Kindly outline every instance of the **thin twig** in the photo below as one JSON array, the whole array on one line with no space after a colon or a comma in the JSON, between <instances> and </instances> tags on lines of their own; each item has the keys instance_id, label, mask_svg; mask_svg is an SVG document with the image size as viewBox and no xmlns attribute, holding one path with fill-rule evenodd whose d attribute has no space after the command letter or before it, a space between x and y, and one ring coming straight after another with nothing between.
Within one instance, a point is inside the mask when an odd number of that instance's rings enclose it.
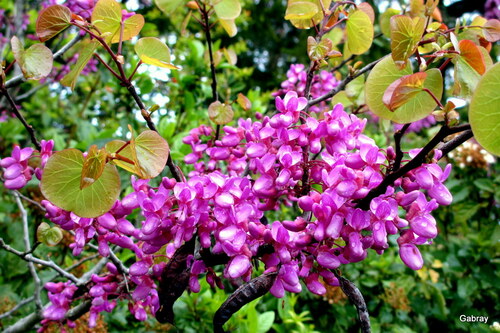
<instances>
[{"instance_id":1,"label":"thin twig","mask_svg":"<svg viewBox=\"0 0 500 333\"><path fill-rule=\"evenodd\" d=\"M400 130L396 131L394 135L395 145L395 149L396 155L394 163L391 169L392 170L396 170L400 168L401 162L404 154L401 148L401 142L402 138L409 127L411 123L406 123Z\"/></svg>"},{"instance_id":2,"label":"thin twig","mask_svg":"<svg viewBox=\"0 0 500 333\"><path fill-rule=\"evenodd\" d=\"M36 136L34 128L30 125L27 122L23 115L20 113L14 100L6 88L4 88L0 87L0 93L4 95L6 98L10 106L11 110L11 111L21 122L27 131L30 137L31 141L37 150L41 150L41 145Z\"/></svg>"},{"instance_id":3,"label":"thin twig","mask_svg":"<svg viewBox=\"0 0 500 333\"><path fill-rule=\"evenodd\" d=\"M34 298L36 297L32 296L23 300L22 300L11 309L8 311L1 314L0 315L0 320L1 320L10 316L17 311L22 307L30 303L36 299Z\"/></svg>"},{"instance_id":4,"label":"thin twig","mask_svg":"<svg viewBox=\"0 0 500 333\"><path fill-rule=\"evenodd\" d=\"M337 87L324 95L312 100L308 102L308 107L319 103L331 98L337 94L345 88L348 83L372 69L377 63L383 59L382 58L372 62L361 69L354 74L350 74L343 80L337 85Z\"/></svg>"},{"instance_id":5,"label":"thin twig","mask_svg":"<svg viewBox=\"0 0 500 333\"><path fill-rule=\"evenodd\" d=\"M22 259L26 261L32 262L52 269L59 273L60 275L77 284L79 283L79 279L56 264L52 261L48 261L40 259L31 255L32 254L26 254L17 250L6 244L2 237L0 240L0 246L7 251L16 255Z\"/></svg>"}]
</instances>

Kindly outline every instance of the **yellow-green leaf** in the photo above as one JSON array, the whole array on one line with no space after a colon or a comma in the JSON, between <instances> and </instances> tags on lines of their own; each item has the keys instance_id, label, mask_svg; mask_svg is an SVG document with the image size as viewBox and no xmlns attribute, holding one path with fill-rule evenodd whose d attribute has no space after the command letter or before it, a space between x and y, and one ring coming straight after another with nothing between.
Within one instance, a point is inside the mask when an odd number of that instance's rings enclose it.
<instances>
[{"instance_id":1,"label":"yellow-green leaf","mask_svg":"<svg viewBox=\"0 0 500 333\"><path fill-rule=\"evenodd\" d=\"M120 33L122 22L122 9L120 4L114 0L99 0L93 10L91 20L94 25L106 40L112 43L117 43L120 39ZM136 36L140 31L144 25L144 20L143 16L139 14L135 14L123 22L123 28L122 41L128 40Z\"/></svg>"},{"instance_id":2,"label":"yellow-green leaf","mask_svg":"<svg viewBox=\"0 0 500 333\"><path fill-rule=\"evenodd\" d=\"M309 20L319 12L320 8L315 4L311 2L303 1L289 1L286 11L285 15L285 19L290 20L294 19L305 20Z\"/></svg>"},{"instance_id":3,"label":"yellow-green leaf","mask_svg":"<svg viewBox=\"0 0 500 333\"><path fill-rule=\"evenodd\" d=\"M96 145L90 146L90 148L85 158L84 163L82 168L80 184L80 189L83 189L93 184L102 174L104 170L106 163L106 159L107 155L105 149L98 149Z\"/></svg>"},{"instance_id":4,"label":"yellow-green leaf","mask_svg":"<svg viewBox=\"0 0 500 333\"><path fill-rule=\"evenodd\" d=\"M61 80L61 84L70 88L74 89L78 77L91 58L99 43L96 39L92 40L85 40L80 42L79 49L79 55L76 64L72 68L70 72Z\"/></svg>"},{"instance_id":5,"label":"yellow-green leaf","mask_svg":"<svg viewBox=\"0 0 500 333\"><path fill-rule=\"evenodd\" d=\"M241 5L239 0L220 0L219 2L215 3L214 8L214 10L216 14L219 19L229 20L233 20L235 19L240 15L241 11Z\"/></svg>"},{"instance_id":6,"label":"yellow-green leaf","mask_svg":"<svg viewBox=\"0 0 500 333\"><path fill-rule=\"evenodd\" d=\"M23 45L15 35L11 40L12 49L14 56L22 71L25 78L30 79L38 80L48 76L52 70L53 62L53 56L51 50L42 44L34 44L26 50L24 50Z\"/></svg>"},{"instance_id":7,"label":"yellow-green leaf","mask_svg":"<svg viewBox=\"0 0 500 333\"><path fill-rule=\"evenodd\" d=\"M380 27L381 31L385 36L390 38L391 34L391 25L390 21L392 16L398 15L400 14L400 10L392 8L388 8L385 12L381 14L379 19Z\"/></svg>"},{"instance_id":8,"label":"yellow-green leaf","mask_svg":"<svg viewBox=\"0 0 500 333\"><path fill-rule=\"evenodd\" d=\"M287 13L293 16L299 15L303 18L290 18L290 22L297 28L302 29L307 29L315 25L319 24L324 17L323 13L322 8L329 9L332 0L313 0L288 0ZM303 7L302 11L299 7L293 8L289 11L289 7L295 7L296 3L300 3ZM315 11L315 14L311 17L309 17L312 11ZM303 3L308 3L314 5L314 10L313 6Z\"/></svg>"},{"instance_id":9,"label":"yellow-green leaf","mask_svg":"<svg viewBox=\"0 0 500 333\"><path fill-rule=\"evenodd\" d=\"M70 25L71 17L71 11L67 7L60 5L52 5L42 10L39 14L36 23L36 32L39 39L43 42L52 38L65 29Z\"/></svg>"},{"instance_id":10,"label":"yellow-green leaf","mask_svg":"<svg viewBox=\"0 0 500 333\"><path fill-rule=\"evenodd\" d=\"M350 13L347 20L346 27L347 40L346 42L347 48L351 54L357 55L362 54L367 51L370 47L373 41L374 33L373 25L368 15L364 11L360 10L355 10Z\"/></svg>"},{"instance_id":11,"label":"yellow-green leaf","mask_svg":"<svg viewBox=\"0 0 500 333\"><path fill-rule=\"evenodd\" d=\"M237 33L237 28L235 24L235 20L233 19L226 20L224 19L219 19L218 21L226 32L230 37L234 37Z\"/></svg>"},{"instance_id":12,"label":"yellow-green leaf","mask_svg":"<svg viewBox=\"0 0 500 333\"><path fill-rule=\"evenodd\" d=\"M75 149L66 149L52 155L45 166L41 182L41 191L46 198L55 205L65 210L74 212L77 216L91 218L99 216L109 211L119 196L120 190L120 179L115 166L107 163L100 178L91 185L83 189L80 189L80 182L84 161L83 153Z\"/></svg>"},{"instance_id":13,"label":"yellow-green leaf","mask_svg":"<svg viewBox=\"0 0 500 333\"><path fill-rule=\"evenodd\" d=\"M406 65L406 61L415 51L421 38L425 28L425 20L420 17L411 18L404 15L396 15L391 17L391 45L392 57L395 63L402 69Z\"/></svg>"},{"instance_id":14,"label":"yellow-green leaf","mask_svg":"<svg viewBox=\"0 0 500 333\"><path fill-rule=\"evenodd\" d=\"M148 130L143 132L131 141L130 145L136 167L136 171L141 178L146 179L155 177L161 173L165 166L169 155L169 147L167 141L156 132L151 130Z\"/></svg>"},{"instance_id":15,"label":"yellow-green leaf","mask_svg":"<svg viewBox=\"0 0 500 333\"><path fill-rule=\"evenodd\" d=\"M153 37L145 37L138 40L134 48L136 53L139 57L143 63L165 68L174 69L178 69L177 67L171 64L170 55L170 51L167 45L157 38Z\"/></svg>"},{"instance_id":16,"label":"yellow-green leaf","mask_svg":"<svg viewBox=\"0 0 500 333\"><path fill-rule=\"evenodd\" d=\"M481 79L477 86L471 101L469 112L469 119L475 139L487 150L493 154L500 155L500 94L497 92L500 85L500 63L498 63L487 71Z\"/></svg>"},{"instance_id":17,"label":"yellow-green leaf","mask_svg":"<svg viewBox=\"0 0 500 333\"><path fill-rule=\"evenodd\" d=\"M424 118L430 114L435 108L437 104L429 94L423 91L417 94L409 101L392 113L383 103L383 97L385 92L389 85L403 76L413 74L410 65L401 70L398 68L390 56L384 58L373 68L368 77L365 86L365 93L366 103L372 112L374 112L379 117L391 120L397 123L406 123L416 121ZM440 72L437 68L426 71L427 77L424 83L424 88L428 89L435 95L437 99L441 99L443 88L443 80Z\"/></svg>"},{"instance_id":18,"label":"yellow-green leaf","mask_svg":"<svg viewBox=\"0 0 500 333\"><path fill-rule=\"evenodd\" d=\"M63 236L62 230L58 227L57 226L51 227L46 222L42 222L38 227L36 232L37 238L38 241L48 246L54 246L56 245L62 240Z\"/></svg>"},{"instance_id":19,"label":"yellow-green leaf","mask_svg":"<svg viewBox=\"0 0 500 333\"><path fill-rule=\"evenodd\" d=\"M181 4L185 2L184 0L155 0L156 5L159 9L167 14L170 14L174 12Z\"/></svg>"}]
</instances>

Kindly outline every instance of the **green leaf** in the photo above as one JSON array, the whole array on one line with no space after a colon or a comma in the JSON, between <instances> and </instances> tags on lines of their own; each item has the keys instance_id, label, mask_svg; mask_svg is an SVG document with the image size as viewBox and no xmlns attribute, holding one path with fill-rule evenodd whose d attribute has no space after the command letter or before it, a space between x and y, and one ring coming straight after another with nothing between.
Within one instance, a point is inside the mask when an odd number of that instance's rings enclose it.
<instances>
[{"instance_id":1,"label":"green leaf","mask_svg":"<svg viewBox=\"0 0 500 333\"><path fill-rule=\"evenodd\" d=\"M142 179L147 179L155 177L161 173L165 167L169 154L169 147L167 141L160 136L156 131L148 130L143 132L134 139L136 140L131 140L130 146L133 153L133 159L136 165L136 172Z\"/></svg>"},{"instance_id":2,"label":"green leaf","mask_svg":"<svg viewBox=\"0 0 500 333\"><path fill-rule=\"evenodd\" d=\"M53 62L53 56L51 50L42 44L34 44L26 50L24 50L23 45L15 35L11 40L12 49L14 56L22 71L25 78L30 79L38 80L48 76L52 70Z\"/></svg>"},{"instance_id":3,"label":"green leaf","mask_svg":"<svg viewBox=\"0 0 500 333\"><path fill-rule=\"evenodd\" d=\"M389 110L394 111L400 107L405 104L422 91L424 87L424 83L428 73L422 72L418 72L413 74L407 75L400 78L393 82L386 90L383 97L383 103Z\"/></svg>"},{"instance_id":4,"label":"green leaf","mask_svg":"<svg viewBox=\"0 0 500 333\"><path fill-rule=\"evenodd\" d=\"M392 113L383 103L383 97L385 92L389 85L403 76L413 74L409 65L400 71L390 56L384 58L373 68L368 77L365 86L365 96L367 105L377 116L391 120L397 123L407 123L423 119L433 111L437 104L429 94L423 91L417 94L409 101ZM427 76L423 87L428 89L439 99L441 99L443 88L443 80L440 71L437 69L426 70Z\"/></svg>"},{"instance_id":5,"label":"green leaf","mask_svg":"<svg viewBox=\"0 0 500 333\"><path fill-rule=\"evenodd\" d=\"M476 187L482 190L493 193L495 190L495 188L493 180L488 178L481 178L474 180L474 182L473 182Z\"/></svg>"},{"instance_id":6,"label":"green leaf","mask_svg":"<svg viewBox=\"0 0 500 333\"><path fill-rule=\"evenodd\" d=\"M500 95L497 88L500 87L500 64L499 62L485 73L477 86L471 101L469 112L469 119L475 139L488 151L496 155L500 155Z\"/></svg>"},{"instance_id":7,"label":"green leaf","mask_svg":"<svg viewBox=\"0 0 500 333\"><path fill-rule=\"evenodd\" d=\"M155 0L155 3L158 8L166 14L170 14L176 10L183 2L184 4L184 0Z\"/></svg>"},{"instance_id":8,"label":"green leaf","mask_svg":"<svg viewBox=\"0 0 500 333\"><path fill-rule=\"evenodd\" d=\"M373 41L374 33L374 28L369 16L365 12L361 10L355 10L350 13L347 19L346 28L347 39L346 44L348 49L350 53L357 55L361 54L367 51L370 47Z\"/></svg>"},{"instance_id":9,"label":"green leaf","mask_svg":"<svg viewBox=\"0 0 500 333\"><path fill-rule=\"evenodd\" d=\"M216 14L219 19L228 20L233 20L237 18L240 14L241 12L241 5L239 0L220 0L219 2L215 3L214 8L214 10Z\"/></svg>"},{"instance_id":10,"label":"green leaf","mask_svg":"<svg viewBox=\"0 0 500 333\"><path fill-rule=\"evenodd\" d=\"M218 101L211 103L208 109L208 114L210 119L218 125L224 125L228 123L233 120L234 114L234 113L231 106L229 105L224 104Z\"/></svg>"},{"instance_id":11,"label":"green leaf","mask_svg":"<svg viewBox=\"0 0 500 333\"><path fill-rule=\"evenodd\" d=\"M257 333L265 333L269 331L270 330L275 319L275 315L274 311L267 311L260 314L259 314L258 318Z\"/></svg>"},{"instance_id":12,"label":"green leaf","mask_svg":"<svg viewBox=\"0 0 500 333\"><path fill-rule=\"evenodd\" d=\"M66 6L58 5L53 5L46 8L39 13L36 23L36 32L40 40L40 41L44 42L52 38L68 27L70 25L71 17L71 12Z\"/></svg>"},{"instance_id":13,"label":"green leaf","mask_svg":"<svg viewBox=\"0 0 500 333\"><path fill-rule=\"evenodd\" d=\"M235 20L233 19L226 20L224 19L219 19L218 21L226 32L230 37L234 37L237 33L237 28L235 24Z\"/></svg>"},{"instance_id":14,"label":"green leaf","mask_svg":"<svg viewBox=\"0 0 500 333\"><path fill-rule=\"evenodd\" d=\"M120 4L114 0L99 0L95 6L92 12L91 20L95 27L100 31L102 35L108 42L115 43L119 42L120 38L120 34L122 17L122 9ZM122 41L128 40L136 36L140 31L144 25L144 17L139 14L135 14L123 22L123 28Z\"/></svg>"},{"instance_id":15,"label":"green leaf","mask_svg":"<svg viewBox=\"0 0 500 333\"><path fill-rule=\"evenodd\" d=\"M331 40L325 37L317 43L315 38L309 35L307 42L307 46L308 54L309 58L313 61L318 61L322 60L328 56L336 55L338 56L342 55L337 51L333 51L333 44Z\"/></svg>"},{"instance_id":16,"label":"green leaf","mask_svg":"<svg viewBox=\"0 0 500 333\"><path fill-rule=\"evenodd\" d=\"M406 65L406 61L416 50L425 28L425 20L421 17L410 18L410 17L403 15L396 15L391 17L390 21L391 27L391 45L392 57L397 66L403 69Z\"/></svg>"},{"instance_id":17,"label":"green leaf","mask_svg":"<svg viewBox=\"0 0 500 333\"><path fill-rule=\"evenodd\" d=\"M400 14L400 10L392 8L388 8L384 13L380 15L379 19L380 27L381 31L385 36L390 38L391 34L391 17Z\"/></svg>"},{"instance_id":18,"label":"green leaf","mask_svg":"<svg viewBox=\"0 0 500 333\"><path fill-rule=\"evenodd\" d=\"M94 52L99 44L99 41L95 40L85 40L79 43L79 48L79 52L78 50L79 55L76 63L68 74L60 81L63 85L74 89L78 77L89 61L92 57Z\"/></svg>"},{"instance_id":19,"label":"green leaf","mask_svg":"<svg viewBox=\"0 0 500 333\"><path fill-rule=\"evenodd\" d=\"M80 182L84 161L83 153L78 150L74 149L66 149L52 155L45 166L41 182L41 191L46 198L55 205L65 210L74 212L77 216L91 218L99 216L110 210L119 196L120 190L120 179L115 166L110 164L105 165L102 176L91 185L83 189L80 189Z\"/></svg>"},{"instance_id":20,"label":"green leaf","mask_svg":"<svg viewBox=\"0 0 500 333\"><path fill-rule=\"evenodd\" d=\"M285 16L285 20L293 20L291 19L300 20L309 20L319 12L320 8L315 4L311 2L303 1L289 1L286 11Z\"/></svg>"},{"instance_id":21,"label":"green leaf","mask_svg":"<svg viewBox=\"0 0 500 333\"><path fill-rule=\"evenodd\" d=\"M51 228L46 222L42 222L38 227L36 232L37 238L38 241L48 246L54 246L56 245L62 240L63 236L62 230L59 227L55 226Z\"/></svg>"},{"instance_id":22,"label":"green leaf","mask_svg":"<svg viewBox=\"0 0 500 333\"><path fill-rule=\"evenodd\" d=\"M134 48L136 53L139 57L143 63L166 68L173 69L177 69L179 68L171 64L170 55L170 51L167 45L157 38L153 37L145 37L138 40Z\"/></svg>"},{"instance_id":23,"label":"green leaf","mask_svg":"<svg viewBox=\"0 0 500 333\"><path fill-rule=\"evenodd\" d=\"M93 184L103 173L106 162L107 155L105 149L98 149L96 145L90 146L90 148L85 158L84 163L82 168L80 184L80 189L83 189Z\"/></svg>"},{"instance_id":24,"label":"green leaf","mask_svg":"<svg viewBox=\"0 0 500 333\"><path fill-rule=\"evenodd\" d=\"M302 17L300 18L290 18L290 22L297 28L302 29L307 29L315 25L319 24L324 17L323 13L322 8L329 9L332 0L321 0L321 4L319 0L289 0L287 8L286 16L291 15L291 17ZM311 17L312 12L316 12Z\"/></svg>"}]
</instances>

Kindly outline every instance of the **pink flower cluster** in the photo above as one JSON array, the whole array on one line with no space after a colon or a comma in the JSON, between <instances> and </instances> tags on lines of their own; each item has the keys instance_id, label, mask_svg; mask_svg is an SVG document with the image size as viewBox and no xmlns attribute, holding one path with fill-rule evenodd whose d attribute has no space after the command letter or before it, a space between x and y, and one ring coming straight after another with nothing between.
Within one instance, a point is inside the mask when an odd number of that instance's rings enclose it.
<instances>
[{"instance_id":1,"label":"pink flower cluster","mask_svg":"<svg viewBox=\"0 0 500 333\"><path fill-rule=\"evenodd\" d=\"M307 78L307 71L303 64L292 64L290 68L287 72L287 79L281 83L281 89L273 94L274 97L278 96L283 97L287 92L294 91L299 95L297 96L306 97L305 93ZM333 74L327 71L323 70L319 74L315 74L312 81L310 94L312 98L317 98L333 90L338 85L338 81ZM315 112L319 112L325 110L328 106L328 101L324 101L310 108L310 111Z\"/></svg>"},{"instance_id":2,"label":"pink flower cluster","mask_svg":"<svg viewBox=\"0 0 500 333\"><path fill-rule=\"evenodd\" d=\"M381 195L372 200L367 211L358 208L356 203L382 182L384 173L396 157L392 147L382 149L363 133L366 121L345 112L340 104L317 117L303 112L308 101L292 90L283 97L276 97L277 114L257 121L239 119L237 127L224 126L220 140L212 140L212 128L204 125L194 129L182 140L193 148L184 161L194 167L187 180L179 182L165 177L155 188L146 180L132 178L133 192L116 202L110 211L97 218L82 218L44 201L46 217L66 230L74 230L76 240L71 246L74 255L79 255L90 240L97 239L100 256L110 256L110 243L134 251L137 259L128 272L131 297L126 295L123 279L114 265L108 264L109 275L92 277L93 285L89 293L93 300L91 311L91 325L95 324L98 313L112 310L118 299L128 299L130 310L138 320L146 320L148 308L153 315L160 306L155 282L161 275L166 263L154 264L157 257L172 257L177 249L195 237L199 242L198 249L187 259L190 272L189 287L192 292L200 291L199 276L204 273L211 286L222 286L219 275L204 261L202 252L227 258L222 275L228 279L250 280L253 270L252 261L256 259L265 263L266 272L275 271L279 274L271 289L273 296L282 297L286 291L301 292L301 279L312 293L321 294L327 292L324 284L339 285L331 270L366 258L369 248L381 255L388 247L391 234L397 240L401 260L412 269L422 269L423 261L417 246L430 243L437 234L436 222L431 213L440 205L449 205L452 199L450 193L443 184L450 172L450 165L443 169L435 163L424 164L400 178ZM296 214L286 219L267 222L266 212L279 210L287 205ZM135 226L127 217L139 207L143 218ZM12 158L13 163L24 162L19 149L19 159ZM419 151L411 151L408 156L413 157ZM437 150L435 160L440 157Z\"/></svg>"}]
</instances>

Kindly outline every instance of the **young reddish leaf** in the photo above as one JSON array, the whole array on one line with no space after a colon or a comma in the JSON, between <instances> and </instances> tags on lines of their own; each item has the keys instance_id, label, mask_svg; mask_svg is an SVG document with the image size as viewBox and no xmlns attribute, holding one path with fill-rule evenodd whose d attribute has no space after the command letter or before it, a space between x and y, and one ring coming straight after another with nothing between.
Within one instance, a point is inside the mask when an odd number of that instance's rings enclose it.
<instances>
[{"instance_id":1,"label":"young reddish leaf","mask_svg":"<svg viewBox=\"0 0 500 333\"><path fill-rule=\"evenodd\" d=\"M478 46L473 42L469 40L461 40L459 43L459 47L460 57L466 61L469 65L481 75L484 74L485 70L486 70L484 58Z\"/></svg>"},{"instance_id":2,"label":"young reddish leaf","mask_svg":"<svg viewBox=\"0 0 500 333\"><path fill-rule=\"evenodd\" d=\"M365 12L361 10L353 10L348 16L346 26L346 36L347 34L346 46L348 50L351 54L359 55L365 52L370 48L373 41L374 33L374 28L369 16Z\"/></svg>"},{"instance_id":3,"label":"young reddish leaf","mask_svg":"<svg viewBox=\"0 0 500 333\"><path fill-rule=\"evenodd\" d=\"M120 192L120 179L115 166L110 164L106 164L101 176L91 185L83 189L80 189L81 176L84 163L83 153L75 149L67 149L55 153L50 157L44 169L40 187L43 194L47 199L55 205L65 210L74 212L77 216L91 218L99 216L110 210L118 197Z\"/></svg>"},{"instance_id":4,"label":"young reddish leaf","mask_svg":"<svg viewBox=\"0 0 500 333\"><path fill-rule=\"evenodd\" d=\"M58 227L57 226L51 227L46 222L42 222L38 227L37 229L36 236L38 241L46 245L51 247L56 245L62 240L63 236L62 230Z\"/></svg>"},{"instance_id":5,"label":"young reddish leaf","mask_svg":"<svg viewBox=\"0 0 500 333\"><path fill-rule=\"evenodd\" d=\"M500 132L498 129L500 122L500 94L497 92L500 85L500 63L498 63L488 70L482 77L474 92L469 109L469 119L475 139L488 151L496 155L500 155Z\"/></svg>"},{"instance_id":6,"label":"young reddish leaf","mask_svg":"<svg viewBox=\"0 0 500 333\"><path fill-rule=\"evenodd\" d=\"M133 160L135 164L136 173L143 179L149 179L155 177L161 173L165 167L169 154L169 147L167 142L156 131L148 130L143 132L133 140L130 143Z\"/></svg>"},{"instance_id":7,"label":"young reddish leaf","mask_svg":"<svg viewBox=\"0 0 500 333\"><path fill-rule=\"evenodd\" d=\"M499 39L500 41L500 20L496 19L490 19L485 23L483 27L484 29L483 34L484 32L484 38L488 41L493 43L498 41Z\"/></svg>"},{"instance_id":8,"label":"young reddish leaf","mask_svg":"<svg viewBox=\"0 0 500 333\"><path fill-rule=\"evenodd\" d=\"M366 13L370 19L370 21L371 21L373 25L375 21L375 14L373 9L371 5L367 2L361 2L356 8Z\"/></svg>"},{"instance_id":9,"label":"young reddish leaf","mask_svg":"<svg viewBox=\"0 0 500 333\"><path fill-rule=\"evenodd\" d=\"M67 7L60 5L53 5L46 8L40 12L36 22L36 32L40 40L40 41L44 42L52 38L65 29L70 25L71 17L71 11Z\"/></svg>"},{"instance_id":10,"label":"young reddish leaf","mask_svg":"<svg viewBox=\"0 0 500 333\"><path fill-rule=\"evenodd\" d=\"M420 93L424 87L424 83L427 76L426 72L418 72L418 73L407 75L400 78L393 82L386 90L383 96L383 102L389 110L393 111L397 109L409 101L413 97Z\"/></svg>"},{"instance_id":11,"label":"young reddish leaf","mask_svg":"<svg viewBox=\"0 0 500 333\"><path fill-rule=\"evenodd\" d=\"M234 37L237 33L237 28L235 24L235 20L233 19L226 20L224 19L219 19L218 21L226 32L230 37Z\"/></svg>"},{"instance_id":12,"label":"young reddish leaf","mask_svg":"<svg viewBox=\"0 0 500 333\"><path fill-rule=\"evenodd\" d=\"M318 43L315 38L309 35L307 42L307 46L308 54L309 58L313 61L318 61L324 59L332 53L333 45L332 41L325 37Z\"/></svg>"},{"instance_id":13,"label":"young reddish leaf","mask_svg":"<svg viewBox=\"0 0 500 333\"><path fill-rule=\"evenodd\" d=\"M244 95L241 93L240 92L237 96L237 103L246 111L250 110L252 105L250 100Z\"/></svg>"},{"instance_id":14,"label":"young reddish leaf","mask_svg":"<svg viewBox=\"0 0 500 333\"><path fill-rule=\"evenodd\" d=\"M154 37L145 37L138 40L134 47L136 53L139 57L143 63L166 68L173 69L177 69L179 68L171 64L170 55L170 51L166 44L159 39Z\"/></svg>"},{"instance_id":15,"label":"young reddish leaf","mask_svg":"<svg viewBox=\"0 0 500 333\"><path fill-rule=\"evenodd\" d=\"M89 61L92 57L94 52L97 48L100 43L96 39L92 40L85 40L79 43L79 52L78 50L79 55L76 64L72 68L70 72L60 81L62 85L69 87L72 89L74 89L78 77Z\"/></svg>"},{"instance_id":16,"label":"young reddish leaf","mask_svg":"<svg viewBox=\"0 0 500 333\"><path fill-rule=\"evenodd\" d=\"M117 43L120 39L120 35L122 16L122 11L121 6L116 0L99 0L95 6L92 12L91 20L94 25L110 43ZM135 14L123 22L123 35L122 41L128 40L136 36L140 31L144 25L144 17L139 14Z\"/></svg>"},{"instance_id":17,"label":"young reddish leaf","mask_svg":"<svg viewBox=\"0 0 500 333\"><path fill-rule=\"evenodd\" d=\"M53 56L51 50L42 44L34 44L26 50L23 49L23 45L15 35L11 40L12 49L14 56L22 71L25 78L30 79L38 80L48 76L52 70L53 62Z\"/></svg>"},{"instance_id":18,"label":"young reddish leaf","mask_svg":"<svg viewBox=\"0 0 500 333\"><path fill-rule=\"evenodd\" d=\"M103 173L106 162L107 152L103 149L98 149L96 145L90 146L90 148L85 158L84 163L82 168L80 184L80 189L83 189L93 184Z\"/></svg>"},{"instance_id":19,"label":"young reddish leaf","mask_svg":"<svg viewBox=\"0 0 500 333\"><path fill-rule=\"evenodd\" d=\"M229 64L234 65L232 66L236 65L237 61L237 56L234 50L225 48L224 47L223 52L224 56Z\"/></svg>"},{"instance_id":20,"label":"young reddish leaf","mask_svg":"<svg viewBox=\"0 0 500 333\"><path fill-rule=\"evenodd\" d=\"M208 109L208 114L210 119L218 125L224 125L228 123L233 120L234 114L234 113L231 106L225 104L218 101L211 103Z\"/></svg>"},{"instance_id":21,"label":"young reddish leaf","mask_svg":"<svg viewBox=\"0 0 500 333\"><path fill-rule=\"evenodd\" d=\"M398 68L390 56L383 59L373 68L368 77L365 86L365 95L366 103L372 112L382 118L391 120L398 123L407 123L419 120L429 115L436 108L436 103L432 97L427 93L423 91L419 93L406 103L393 112L388 109L383 102L383 97L387 88L396 80L405 75L412 74L411 67L407 65L402 71ZM438 69L431 69L426 71L427 77L424 83L424 87L430 90L436 98L441 99L443 88L443 81L441 73Z\"/></svg>"},{"instance_id":22,"label":"young reddish leaf","mask_svg":"<svg viewBox=\"0 0 500 333\"><path fill-rule=\"evenodd\" d=\"M425 25L425 20L420 17L411 18L404 15L396 15L391 17L391 45L392 57L394 61L399 68L404 68L406 65L406 61L415 51L424 31Z\"/></svg>"},{"instance_id":23,"label":"young reddish leaf","mask_svg":"<svg viewBox=\"0 0 500 333\"><path fill-rule=\"evenodd\" d=\"M229 20L233 20L235 19L240 15L241 11L241 5L239 0L220 0L214 4L214 10L216 14L219 19Z\"/></svg>"}]
</instances>

